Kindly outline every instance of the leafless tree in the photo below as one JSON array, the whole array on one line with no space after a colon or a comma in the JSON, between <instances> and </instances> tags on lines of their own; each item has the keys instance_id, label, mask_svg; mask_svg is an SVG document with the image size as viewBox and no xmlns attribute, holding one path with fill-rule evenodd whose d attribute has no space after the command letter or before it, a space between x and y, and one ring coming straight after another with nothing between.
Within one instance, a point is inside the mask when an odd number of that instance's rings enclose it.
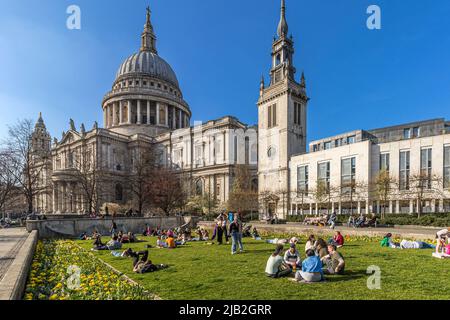
<instances>
[{"instance_id":1,"label":"leafless tree","mask_svg":"<svg viewBox=\"0 0 450 320\"><path fill-rule=\"evenodd\" d=\"M34 212L34 202L35 198L41 191L46 190L47 186L41 183L41 175L46 166L42 164L47 160L45 155L39 155L35 153L32 147L33 121L28 119L20 120L14 125L9 127L7 140L4 143L5 147L8 152L8 160L10 164L7 168L8 174L13 176L18 186L22 192L26 200L29 214Z\"/></svg>"},{"instance_id":2,"label":"leafless tree","mask_svg":"<svg viewBox=\"0 0 450 320\"><path fill-rule=\"evenodd\" d=\"M340 192L341 202L346 201L350 203L350 214L353 215L355 206L354 203L367 198L369 193L369 186L366 182L362 181L357 181L353 179L347 183L343 183L340 188Z\"/></svg>"},{"instance_id":3,"label":"leafless tree","mask_svg":"<svg viewBox=\"0 0 450 320\"><path fill-rule=\"evenodd\" d=\"M253 211L258 211L258 194L256 189L252 185L252 181L253 177L247 165L238 165L235 170L234 179L232 189L230 193L229 198L227 205L228 210L237 212L236 211L240 210L244 212L250 212L252 215Z\"/></svg>"},{"instance_id":4,"label":"leafless tree","mask_svg":"<svg viewBox=\"0 0 450 320\"><path fill-rule=\"evenodd\" d=\"M395 191L395 187L398 183L397 179L396 179L388 172L390 171L382 170L377 174L372 186L373 192L378 200L382 203L383 209L382 207L381 218L383 219L385 218L387 203L391 198Z\"/></svg>"},{"instance_id":5,"label":"leafless tree","mask_svg":"<svg viewBox=\"0 0 450 320\"><path fill-rule=\"evenodd\" d=\"M18 172L17 168L14 168L15 163L12 159L10 152L7 150L0 150L0 213L2 213L4 219L7 204L10 203L15 194L16 188L18 182L17 175L13 173Z\"/></svg>"},{"instance_id":6,"label":"leafless tree","mask_svg":"<svg viewBox=\"0 0 450 320\"><path fill-rule=\"evenodd\" d=\"M99 212L100 203L100 199L102 195L101 181L105 177L103 169L98 157L94 143L88 143L87 141L83 141L74 151L72 168L66 169L66 173L70 178L70 180L74 181L83 195L87 213L91 214Z\"/></svg>"},{"instance_id":7,"label":"leafless tree","mask_svg":"<svg viewBox=\"0 0 450 320\"><path fill-rule=\"evenodd\" d=\"M155 153L155 149L152 145L148 145L135 150L137 151L132 154L132 172L129 179L129 183L130 191L137 204L138 211L140 215L142 215L145 207L149 205L150 198L147 195L147 186L153 178L153 174L155 170L156 166L156 162L157 156Z\"/></svg>"},{"instance_id":8,"label":"leafless tree","mask_svg":"<svg viewBox=\"0 0 450 320\"><path fill-rule=\"evenodd\" d=\"M443 185L443 178L437 175L431 174L421 170L420 172L412 174L409 177L408 185L410 193L414 195L417 202L417 215L419 219L423 212L423 203L426 198L433 199L437 198L442 195Z\"/></svg>"},{"instance_id":9,"label":"leafless tree","mask_svg":"<svg viewBox=\"0 0 450 320\"><path fill-rule=\"evenodd\" d=\"M174 213L176 209L180 209L185 202L186 198L180 175L175 170L168 168L160 167L153 170L152 177L146 186L146 196L148 196L151 202L152 206L162 211L167 216Z\"/></svg>"}]
</instances>

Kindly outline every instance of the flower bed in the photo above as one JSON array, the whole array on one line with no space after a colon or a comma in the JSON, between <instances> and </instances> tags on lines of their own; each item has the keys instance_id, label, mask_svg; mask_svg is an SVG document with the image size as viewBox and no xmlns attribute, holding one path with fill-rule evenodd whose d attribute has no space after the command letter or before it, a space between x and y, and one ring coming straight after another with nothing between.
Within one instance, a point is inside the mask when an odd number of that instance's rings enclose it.
<instances>
[{"instance_id":1,"label":"flower bed","mask_svg":"<svg viewBox=\"0 0 450 320\"><path fill-rule=\"evenodd\" d=\"M33 260L24 298L27 300L146 300L152 298L142 288L127 281L113 271L98 259L90 252L79 247L72 241L61 241L40 241L37 246L35 255Z\"/></svg>"}]
</instances>

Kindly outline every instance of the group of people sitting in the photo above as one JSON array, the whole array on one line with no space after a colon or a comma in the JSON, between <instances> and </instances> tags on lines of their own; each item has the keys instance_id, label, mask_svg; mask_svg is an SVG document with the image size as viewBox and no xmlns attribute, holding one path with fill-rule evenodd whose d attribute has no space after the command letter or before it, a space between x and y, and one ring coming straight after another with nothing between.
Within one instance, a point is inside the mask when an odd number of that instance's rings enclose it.
<instances>
[{"instance_id":1,"label":"group of people sitting","mask_svg":"<svg viewBox=\"0 0 450 320\"><path fill-rule=\"evenodd\" d=\"M345 261L341 253L336 250L344 245L344 239L340 232L336 232L335 236L327 242L321 238L316 239L313 234L309 237L305 245L305 253L306 257L302 262L301 256L297 248L299 243L299 239L295 237L289 239L278 239L268 240L267 243L272 243L277 245L275 251L269 258L267 262L265 272L268 277L277 278L287 276L294 274L295 280L301 282L319 282L324 280L324 274L343 274L345 267ZM283 254L285 244L289 243L290 248Z\"/></svg>"},{"instance_id":2,"label":"group of people sitting","mask_svg":"<svg viewBox=\"0 0 450 320\"><path fill-rule=\"evenodd\" d=\"M113 232L110 240L106 244L102 242L102 235L95 228L92 236L88 236L86 232L83 232L79 237L80 240L93 240L93 250L114 250L121 249L123 243L134 243L138 241L135 235L131 232L125 233L122 231L116 232L118 233Z\"/></svg>"}]
</instances>

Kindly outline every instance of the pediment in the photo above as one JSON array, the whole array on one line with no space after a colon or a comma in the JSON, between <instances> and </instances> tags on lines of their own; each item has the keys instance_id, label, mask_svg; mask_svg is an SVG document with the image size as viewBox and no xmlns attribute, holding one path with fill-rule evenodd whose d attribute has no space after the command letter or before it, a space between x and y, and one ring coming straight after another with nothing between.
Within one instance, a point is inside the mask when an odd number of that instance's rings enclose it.
<instances>
[{"instance_id":1,"label":"pediment","mask_svg":"<svg viewBox=\"0 0 450 320\"><path fill-rule=\"evenodd\" d=\"M66 133L65 134L59 144L61 145L66 144L70 144L77 141L81 139L81 137L79 133L71 130Z\"/></svg>"}]
</instances>

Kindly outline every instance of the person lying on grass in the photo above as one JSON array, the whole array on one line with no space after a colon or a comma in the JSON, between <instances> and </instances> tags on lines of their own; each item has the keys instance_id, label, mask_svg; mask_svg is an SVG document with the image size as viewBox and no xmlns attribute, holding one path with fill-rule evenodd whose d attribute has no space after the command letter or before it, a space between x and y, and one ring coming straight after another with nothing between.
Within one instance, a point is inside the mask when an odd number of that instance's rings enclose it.
<instances>
[{"instance_id":1,"label":"person lying on grass","mask_svg":"<svg viewBox=\"0 0 450 320\"><path fill-rule=\"evenodd\" d=\"M394 243L392 240L392 235L393 234L389 233L385 235L385 236L381 242L381 247L397 248L401 245L398 243Z\"/></svg>"},{"instance_id":2,"label":"person lying on grass","mask_svg":"<svg viewBox=\"0 0 450 320\"><path fill-rule=\"evenodd\" d=\"M128 254L128 256L133 258L133 270L135 273L139 273L141 274L150 272L154 272L162 269L167 268L167 266L162 264L156 265L153 264L152 261L148 260L148 250L144 251L137 252L133 252L131 249Z\"/></svg>"},{"instance_id":3,"label":"person lying on grass","mask_svg":"<svg viewBox=\"0 0 450 320\"><path fill-rule=\"evenodd\" d=\"M267 238L266 243L273 244L279 244L284 245L290 243L288 244L292 244L292 243L296 245L298 244L299 240L297 237L293 237L289 239L281 239L277 238L273 239L268 239Z\"/></svg>"},{"instance_id":4,"label":"person lying on grass","mask_svg":"<svg viewBox=\"0 0 450 320\"><path fill-rule=\"evenodd\" d=\"M282 277L287 276L292 273L290 266L283 261L283 257L281 255L283 251L284 247L282 244L278 244L274 252L269 258L267 262L265 272L268 277L274 278L278 278Z\"/></svg>"},{"instance_id":5,"label":"person lying on grass","mask_svg":"<svg viewBox=\"0 0 450 320\"><path fill-rule=\"evenodd\" d=\"M315 255L315 251L309 248L306 252L307 258L303 261L301 270L296 272L295 277L296 281L315 282L319 282L324 280L323 272L322 267L322 263L319 257Z\"/></svg>"},{"instance_id":6,"label":"person lying on grass","mask_svg":"<svg viewBox=\"0 0 450 320\"><path fill-rule=\"evenodd\" d=\"M342 255L337 251L337 247L333 244L329 244L328 246L328 250L329 254L321 258L322 263L326 269L325 268L325 273L330 274L342 274L344 273L345 265L345 261Z\"/></svg>"},{"instance_id":7,"label":"person lying on grass","mask_svg":"<svg viewBox=\"0 0 450 320\"><path fill-rule=\"evenodd\" d=\"M301 267L301 258L299 253L297 249L296 250L296 246L293 242L290 246L290 247L285 253L284 258L284 262L294 269L294 270Z\"/></svg>"},{"instance_id":8,"label":"person lying on grass","mask_svg":"<svg viewBox=\"0 0 450 320\"><path fill-rule=\"evenodd\" d=\"M400 243L399 248L402 249L434 249L436 246L427 243L422 241L414 241L402 240Z\"/></svg>"}]
</instances>

